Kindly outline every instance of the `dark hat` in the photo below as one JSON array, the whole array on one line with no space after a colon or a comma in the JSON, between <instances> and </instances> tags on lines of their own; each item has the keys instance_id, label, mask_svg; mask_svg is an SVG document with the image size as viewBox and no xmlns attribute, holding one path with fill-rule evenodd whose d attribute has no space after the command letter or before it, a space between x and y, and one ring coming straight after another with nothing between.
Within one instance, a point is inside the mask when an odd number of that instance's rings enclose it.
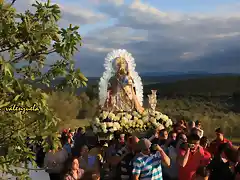
<instances>
[{"instance_id":1,"label":"dark hat","mask_svg":"<svg viewBox=\"0 0 240 180\"><path fill-rule=\"evenodd\" d=\"M150 148L152 144L148 139L144 138L142 139L138 142L138 146L139 150L143 151L146 150L150 149Z\"/></svg>"},{"instance_id":2,"label":"dark hat","mask_svg":"<svg viewBox=\"0 0 240 180\"><path fill-rule=\"evenodd\" d=\"M215 131L215 133L224 134L223 130L221 128L217 128Z\"/></svg>"},{"instance_id":3,"label":"dark hat","mask_svg":"<svg viewBox=\"0 0 240 180\"><path fill-rule=\"evenodd\" d=\"M196 126L200 125L201 123L198 119L195 123Z\"/></svg>"}]
</instances>

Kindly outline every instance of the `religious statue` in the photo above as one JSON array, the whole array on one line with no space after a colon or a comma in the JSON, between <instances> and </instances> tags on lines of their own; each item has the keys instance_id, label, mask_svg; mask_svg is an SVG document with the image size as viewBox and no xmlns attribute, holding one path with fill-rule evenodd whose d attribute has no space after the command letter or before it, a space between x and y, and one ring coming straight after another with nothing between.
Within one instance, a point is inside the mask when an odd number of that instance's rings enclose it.
<instances>
[{"instance_id":1,"label":"religious statue","mask_svg":"<svg viewBox=\"0 0 240 180\"><path fill-rule=\"evenodd\" d=\"M139 101L139 99L136 94L136 88L134 80L132 76L130 68L128 62L124 57L120 55L111 61L112 67L113 72L112 72L107 84L107 94L103 104L103 108L109 110L107 111L119 112L117 111L130 112L135 110L138 111L141 115L144 110L144 109Z\"/></svg>"},{"instance_id":2,"label":"religious statue","mask_svg":"<svg viewBox=\"0 0 240 180\"><path fill-rule=\"evenodd\" d=\"M134 88L133 80L128 69L128 65L125 59L121 57L117 57L113 62L113 66L115 66L116 72L116 74L115 74L110 78L108 86L108 98L106 99L105 106L109 109L107 110L116 111L122 111L127 112L131 111L136 110L140 113L142 113L144 109L143 108L139 103L136 96L136 92L135 92Z\"/></svg>"},{"instance_id":3,"label":"religious statue","mask_svg":"<svg viewBox=\"0 0 240 180\"><path fill-rule=\"evenodd\" d=\"M104 65L105 69L101 78L99 82L99 108L96 114L91 122L92 129L94 133L103 138L107 140L111 139L113 137L113 133L117 131L124 132L146 132L147 130L159 128L166 128L172 125L172 121L167 116L156 110L157 100L157 90L152 90L148 100L150 106L144 111L143 104L143 86L141 78L138 74L135 69L136 65L134 59L131 54L124 49L117 49L107 54ZM164 126L160 123L164 123Z\"/></svg>"}]
</instances>

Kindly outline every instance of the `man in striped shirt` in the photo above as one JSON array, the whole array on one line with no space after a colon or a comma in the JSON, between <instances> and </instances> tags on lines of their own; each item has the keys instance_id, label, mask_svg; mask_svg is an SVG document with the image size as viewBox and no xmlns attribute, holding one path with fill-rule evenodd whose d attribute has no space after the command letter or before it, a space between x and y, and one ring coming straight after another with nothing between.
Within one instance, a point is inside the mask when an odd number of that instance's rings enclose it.
<instances>
[{"instance_id":1,"label":"man in striped shirt","mask_svg":"<svg viewBox=\"0 0 240 180\"><path fill-rule=\"evenodd\" d=\"M150 147L151 149L151 142L147 139L143 139L139 141L139 147L141 151L141 155L133 162L133 170L132 172L133 176L133 180L163 180L162 176L162 172L161 161L163 161L169 168L170 164L170 160L169 158L162 149L159 145L154 145L157 151L155 154L151 154Z\"/></svg>"}]
</instances>

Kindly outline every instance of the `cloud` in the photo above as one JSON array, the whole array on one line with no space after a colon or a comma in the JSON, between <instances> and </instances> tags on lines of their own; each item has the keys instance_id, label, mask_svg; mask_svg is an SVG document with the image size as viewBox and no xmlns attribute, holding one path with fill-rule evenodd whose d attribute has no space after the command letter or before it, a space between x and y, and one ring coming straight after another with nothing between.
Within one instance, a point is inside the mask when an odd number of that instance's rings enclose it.
<instances>
[{"instance_id":1,"label":"cloud","mask_svg":"<svg viewBox=\"0 0 240 180\"><path fill-rule=\"evenodd\" d=\"M85 38L86 42L105 49L112 48L125 48L134 55L137 63L137 69L140 71L193 71L197 70L212 72L240 72L240 59L236 49L240 50L239 44L240 40L240 14L236 11L225 12L219 11L204 14L194 13L188 13L164 12L156 8L135 0L132 4L118 4L114 3L100 4L98 9L115 19L115 23L113 26L90 32ZM99 57L104 58L103 52L94 52L99 53ZM82 54L82 58L88 59L86 54ZM104 61L104 59L99 61Z\"/></svg>"},{"instance_id":2,"label":"cloud","mask_svg":"<svg viewBox=\"0 0 240 180\"><path fill-rule=\"evenodd\" d=\"M107 17L103 14L99 13L95 13L94 11L90 11L89 9L85 9L81 7L68 6L64 5L66 6L60 6L62 11L62 16L67 23L69 24L69 20L70 21L74 23L83 25L86 24L92 24L96 23L100 21L106 20Z\"/></svg>"},{"instance_id":3,"label":"cloud","mask_svg":"<svg viewBox=\"0 0 240 180\"><path fill-rule=\"evenodd\" d=\"M76 56L77 64L85 74L94 76L102 74L104 59L108 52L114 49L124 48L133 54L137 64L137 70L142 72L159 71L181 71L185 72L190 71L226 72L240 72L240 48L239 44L240 40L240 14L235 4L229 4L222 7L212 7L212 12L196 13L189 13L169 11L164 11L149 4L134 0L129 4L122 0L91 0L88 2L92 5L92 9L88 9L84 8L79 5L74 5L69 3L61 4L63 7L63 26L70 23L77 24L84 27L86 25L95 27L95 23L103 22L101 26L94 28L86 34L82 35L83 39L83 45L80 49L80 51Z\"/></svg>"},{"instance_id":4,"label":"cloud","mask_svg":"<svg viewBox=\"0 0 240 180\"><path fill-rule=\"evenodd\" d=\"M56 0L54 1L50 1L54 4L58 4L61 10L62 18L60 22L60 25L63 26L67 26L72 23L77 25L79 24L83 25L90 24L98 23L100 21L105 21L107 18L107 16L102 13L98 13L93 10L84 8L84 7L75 4L57 3L60 2ZM34 10L34 9L31 5L37 1L33 0L23 0L21 1L16 1L16 3L14 5L18 11L19 12L23 12L28 9ZM40 0L40 2L47 2L44 0Z\"/></svg>"}]
</instances>

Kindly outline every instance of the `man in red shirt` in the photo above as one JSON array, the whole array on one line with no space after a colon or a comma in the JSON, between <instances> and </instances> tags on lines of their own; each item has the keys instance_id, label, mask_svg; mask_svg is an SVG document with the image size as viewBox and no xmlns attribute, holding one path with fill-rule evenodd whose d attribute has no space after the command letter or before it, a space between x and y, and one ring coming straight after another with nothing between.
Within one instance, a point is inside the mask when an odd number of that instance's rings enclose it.
<instances>
[{"instance_id":1,"label":"man in red shirt","mask_svg":"<svg viewBox=\"0 0 240 180\"><path fill-rule=\"evenodd\" d=\"M179 165L179 170L178 174L179 180L192 180L194 179L194 175L199 166L203 166L206 165L207 160L206 159L210 157L205 157L205 155L203 147L200 146L200 138L199 136L195 134L191 134L188 138L187 148L181 149L180 150L177 157L177 161Z\"/></svg>"},{"instance_id":2,"label":"man in red shirt","mask_svg":"<svg viewBox=\"0 0 240 180\"><path fill-rule=\"evenodd\" d=\"M209 151L213 156L218 154L218 149L220 144L228 143L231 147L232 145L231 141L227 140L229 139L224 138L224 134L222 130L220 129L222 128L217 128L215 131L216 135L216 139L213 141L211 143L208 151Z\"/></svg>"},{"instance_id":3,"label":"man in red shirt","mask_svg":"<svg viewBox=\"0 0 240 180\"><path fill-rule=\"evenodd\" d=\"M208 152L208 148L209 142L208 138L205 136L203 136L200 140L200 145L203 147L204 151L204 156L207 158L206 161L207 159L206 164L209 164L212 156L210 155L212 154Z\"/></svg>"}]
</instances>

